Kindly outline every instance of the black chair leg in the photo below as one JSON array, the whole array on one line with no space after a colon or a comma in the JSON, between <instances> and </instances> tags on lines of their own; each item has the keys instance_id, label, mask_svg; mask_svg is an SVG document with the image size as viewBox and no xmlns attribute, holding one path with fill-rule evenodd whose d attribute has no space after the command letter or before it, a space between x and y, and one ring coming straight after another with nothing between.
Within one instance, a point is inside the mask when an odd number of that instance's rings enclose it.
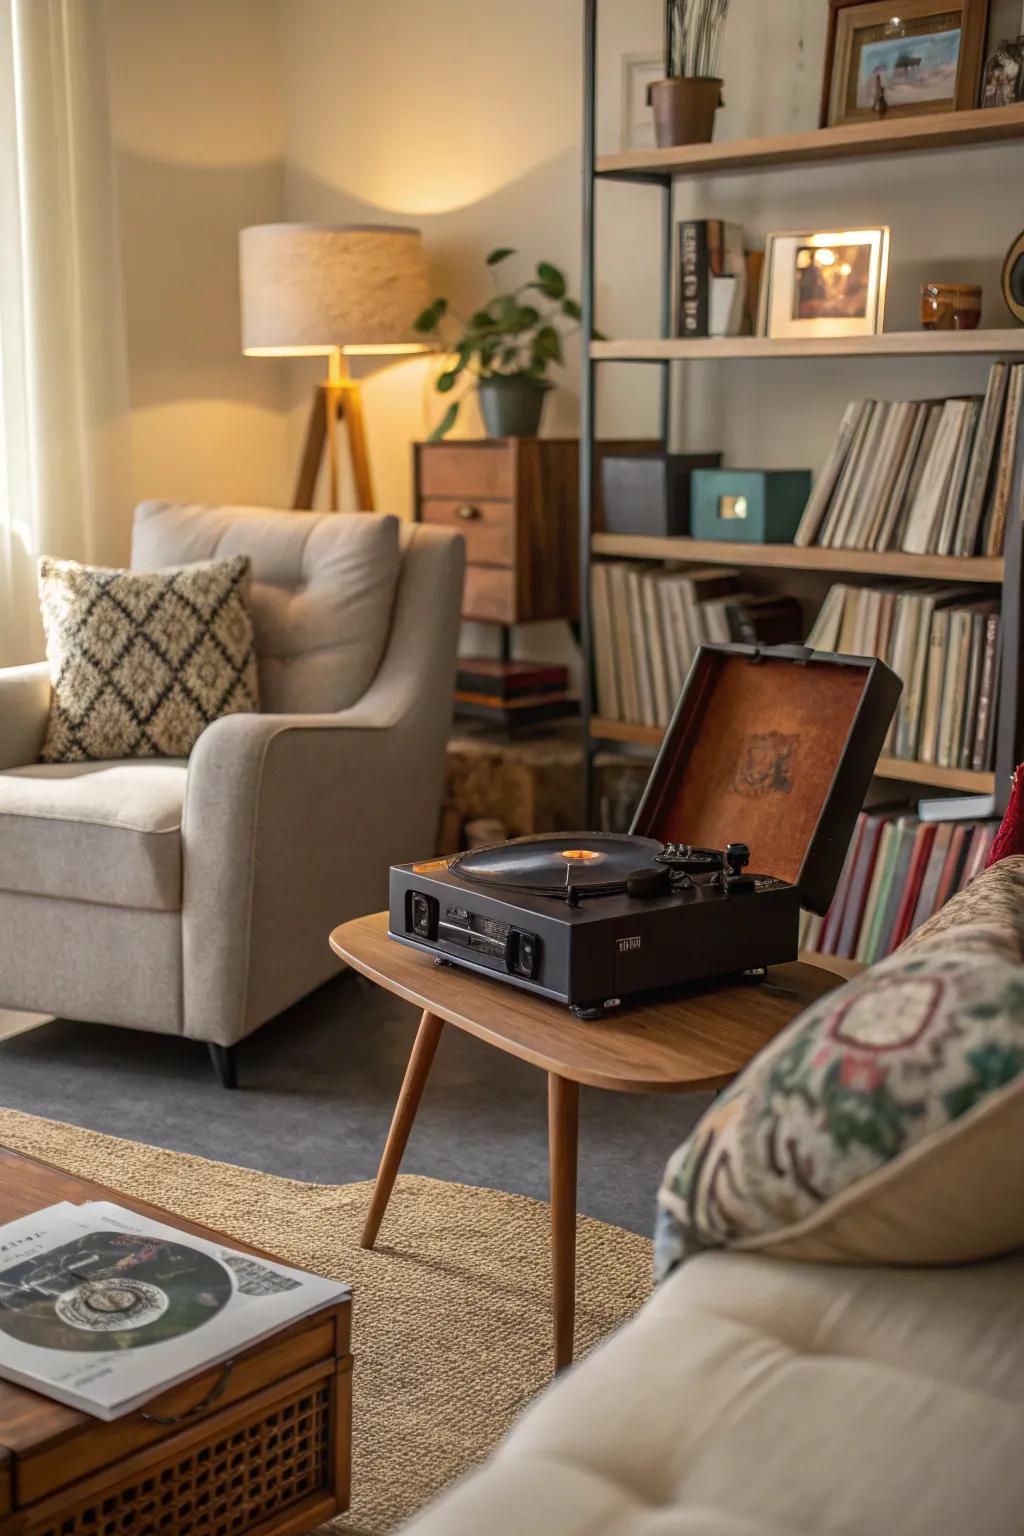
<instances>
[{"instance_id":1,"label":"black chair leg","mask_svg":"<svg viewBox=\"0 0 1024 1536\"><path fill-rule=\"evenodd\" d=\"M222 1087L226 1089L237 1089L237 1075L236 1046L228 1047L210 1042L208 1046L209 1054Z\"/></svg>"}]
</instances>

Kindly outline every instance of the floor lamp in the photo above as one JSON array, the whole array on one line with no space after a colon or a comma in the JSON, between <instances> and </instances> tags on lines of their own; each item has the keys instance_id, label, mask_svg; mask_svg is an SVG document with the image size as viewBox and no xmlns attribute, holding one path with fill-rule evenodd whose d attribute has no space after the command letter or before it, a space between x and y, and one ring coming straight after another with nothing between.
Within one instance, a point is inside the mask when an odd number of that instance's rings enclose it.
<instances>
[{"instance_id":1,"label":"floor lamp","mask_svg":"<svg viewBox=\"0 0 1024 1536\"><path fill-rule=\"evenodd\" d=\"M331 510L339 510L339 422L346 429L359 510L375 509L359 382L350 377L346 358L355 355L399 355L426 350L411 332L412 321L429 301L427 274L420 232L414 228L286 223L247 227L240 232L240 257L243 351L252 356L327 356L329 374L315 388L292 507L311 509L325 447L327 452Z\"/></svg>"}]
</instances>

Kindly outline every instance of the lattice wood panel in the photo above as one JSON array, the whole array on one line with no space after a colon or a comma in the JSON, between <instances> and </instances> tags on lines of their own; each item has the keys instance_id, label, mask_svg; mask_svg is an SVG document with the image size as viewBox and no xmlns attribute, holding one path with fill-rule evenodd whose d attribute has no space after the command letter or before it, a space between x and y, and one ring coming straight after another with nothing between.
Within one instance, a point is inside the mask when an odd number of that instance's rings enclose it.
<instances>
[{"instance_id":1,"label":"lattice wood panel","mask_svg":"<svg viewBox=\"0 0 1024 1536\"><path fill-rule=\"evenodd\" d=\"M324 1380L276 1404L254 1419L235 1424L207 1444L198 1444L174 1460L157 1465L143 1476L116 1481L96 1495L68 1505L58 1518L30 1526L29 1536L239 1536L328 1486L330 1471L331 1382Z\"/></svg>"}]
</instances>

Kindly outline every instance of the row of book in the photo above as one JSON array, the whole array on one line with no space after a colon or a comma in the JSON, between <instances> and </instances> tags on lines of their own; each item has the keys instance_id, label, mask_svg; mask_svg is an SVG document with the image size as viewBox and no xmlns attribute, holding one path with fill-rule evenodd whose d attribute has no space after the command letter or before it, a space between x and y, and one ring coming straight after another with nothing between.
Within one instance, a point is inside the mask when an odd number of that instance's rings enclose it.
<instances>
[{"instance_id":1,"label":"row of book","mask_svg":"<svg viewBox=\"0 0 1024 1536\"><path fill-rule=\"evenodd\" d=\"M827 595L806 643L817 650L881 657L905 684L885 749L893 756L956 769L990 770L993 760L998 679L1000 618L997 601L965 587L925 586L907 590L886 582L868 588L835 584Z\"/></svg>"},{"instance_id":2,"label":"row of book","mask_svg":"<svg viewBox=\"0 0 1024 1536\"><path fill-rule=\"evenodd\" d=\"M1016 449L1024 403L1024 365L998 361L992 366L984 396L918 401L859 400L848 404L833 444L809 498L795 537L796 545L969 557L1002 555Z\"/></svg>"},{"instance_id":3,"label":"row of book","mask_svg":"<svg viewBox=\"0 0 1024 1536\"><path fill-rule=\"evenodd\" d=\"M794 598L775 595L760 596L740 590L739 572L731 568L674 566L625 560L595 562L591 569L593 640L597 712L604 719L654 727L667 726L698 646L706 642L779 644L799 640L802 627L801 608Z\"/></svg>"},{"instance_id":4,"label":"row of book","mask_svg":"<svg viewBox=\"0 0 1024 1536\"><path fill-rule=\"evenodd\" d=\"M873 809L860 814L833 901L825 918L805 913L801 937L801 949L871 965L889 954L986 865L998 825L996 820L928 821L906 806Z\"/></svg>"}]
</instances>

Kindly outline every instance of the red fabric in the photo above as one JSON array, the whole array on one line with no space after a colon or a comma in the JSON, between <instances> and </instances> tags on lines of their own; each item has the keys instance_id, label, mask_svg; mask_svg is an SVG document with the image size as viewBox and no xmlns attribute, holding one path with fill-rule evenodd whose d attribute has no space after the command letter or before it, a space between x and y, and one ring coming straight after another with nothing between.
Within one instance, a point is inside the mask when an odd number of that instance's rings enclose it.
<instances>
[{"instance_id":1,"label":"red fabric","mask_svg":"<svg viewBox=\"0 0 1024 1536\"><path fill-rule=\"evenodd\" d=\"M1024 797L1022 793L1022 764L1015 770L1007 809L995 837L986 867L990 867L1006 857L1024 854Z\"/></svg>"}]
</instances>

